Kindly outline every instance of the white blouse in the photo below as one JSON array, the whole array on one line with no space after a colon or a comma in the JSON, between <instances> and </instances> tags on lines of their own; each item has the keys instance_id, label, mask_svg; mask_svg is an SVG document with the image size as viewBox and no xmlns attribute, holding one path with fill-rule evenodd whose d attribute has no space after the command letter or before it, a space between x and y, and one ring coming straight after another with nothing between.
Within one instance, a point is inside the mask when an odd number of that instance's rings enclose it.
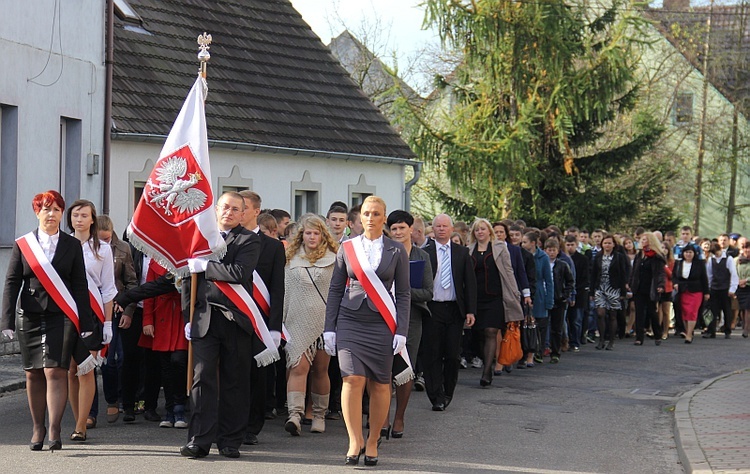
<instances>
[{"instance_id":1,"label":"white blouse","mask_svg":"<svg viewBox=\"0 0 750 474\"><path fill-rule=\"evenodd\" d=\"M382 258L383 246L383 236L381 235L378 239L370 240L363 235L361 236L365 253L372 269L376 271L378 267Z\"/></svg>"},{"instance_id":2,"label":"white blouse","mask_svg":"<svg viewBox=\"0 0 750 474\"><path fill-rule=\"evenodd\" d=\"M692 264L692 262L683 261L682 270L682 275L681 275L683 279L688 279L691 270Z\"/></svg>"},{"instance_id":3,"label":"white blouse","mask_svg":"<svg viewBox=\"0 0 750 474\"><path fill-rule=\"evenodd\" d=\"M100 241L99 258L96 257L91 246L87 241L82 244L85 265L88 279L100 290L103 303L107 303L113 300L117 293L114 275L114 264L111 247L107 242Z\"/></svg>"}]
</instances>

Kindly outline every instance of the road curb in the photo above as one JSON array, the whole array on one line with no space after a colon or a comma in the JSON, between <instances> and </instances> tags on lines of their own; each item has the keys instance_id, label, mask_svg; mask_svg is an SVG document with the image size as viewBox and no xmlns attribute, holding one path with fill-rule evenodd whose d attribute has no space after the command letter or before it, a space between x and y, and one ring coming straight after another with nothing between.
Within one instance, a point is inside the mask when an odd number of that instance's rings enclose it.
<instances>
[{"instance_id":1,"label":"road curb","mask_svg":"<svg viewBox=\"0 0 750 474\"><path fill-rule=\"evenodd\" d=\"M718 381L750 369L746 369L736 370L702 382L695 388L687 392L680 396L675 407L675 420L674 433L678 455L681 462L686 473L691 474L708 474L713 472L704 453L699 444L690 416L689 410L692 399L695 395Z\"/></svg>"},{"instance_id":2,"label":"road curb","mask_svg":"<svg viewBox=\"0 0 750 474\"><path fill-rule=\"evenodd\" d=\"M0 394L11 392L16 390L25 389L26 385L26 378L20 378L18 379L14 379L3 381L0 385Z\"/></svg>"}]
</instances>

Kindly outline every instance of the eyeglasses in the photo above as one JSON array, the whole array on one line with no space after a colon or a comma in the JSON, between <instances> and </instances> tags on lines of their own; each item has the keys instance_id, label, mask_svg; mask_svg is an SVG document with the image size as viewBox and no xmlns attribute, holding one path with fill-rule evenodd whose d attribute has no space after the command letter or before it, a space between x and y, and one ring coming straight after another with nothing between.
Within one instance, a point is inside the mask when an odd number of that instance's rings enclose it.
<instances>
[{"instance_id":1,"label":"eyeglasses","mask_svg":"<svg viewBox=\"0 0 750 474\"><path fill-rule=\"evenodd\" d=\"M242 212L242 211L243 210L238 207L225 206L219 207L217 205L218 210L223 214L225 212L230 211L234 214Z\"/></svg>"}]
</instances>

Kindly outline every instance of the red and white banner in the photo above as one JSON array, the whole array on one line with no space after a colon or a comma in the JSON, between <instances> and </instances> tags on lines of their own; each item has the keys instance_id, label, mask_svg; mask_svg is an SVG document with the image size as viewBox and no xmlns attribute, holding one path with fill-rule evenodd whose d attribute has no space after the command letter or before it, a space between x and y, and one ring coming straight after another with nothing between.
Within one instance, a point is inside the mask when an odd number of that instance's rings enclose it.
<instances>
[{"instance_id":1,"label":"red and white banner","mask_svg":"<svg viewBox=\"0 0 750 474\"><path fill-rule=\"evenodd\" d=\"M72 321L78 332L80 332L79 318L77 305L75 301L59 275L45 254L36 237L32 231L15 240L21 252L31 268L35 275L52 299L68 318Z\"/></svg>"},{"instance_id":2,"label":"red and white banner","mask_svg":"<svg viewBox=\"0 0 750 474\"><path fill-rule=\"evenodd\" d=\"M391 331L395 335L397 328L397 314L395 305L390 293L369 263L362 241L362 236L342 242L342 246L354 273L369 298L375 305ZM398 354L406 364L406 369L395 375L396 384L401 385L414 378L414 373L407 350L405 346Z\"/></svg>"},{"instance_id":3,"label":"red and white banner","mask_svg":"<svg viewBox=\"0 0 750 474\"><path fill-rule=\"evenodd\" d=\"M274 362L280 360L280 356L269 330L257 305L245 288L242 285L220 281L214 281L214 283L237 307L251 322L256 334L266 347L263 351L254 357L259 367L270 365Z\"/></svg>"},{"instance_id":4,"label":"red and white banner","mask_svg":"<svg viewBox=\"0 0 750 474\"><path fill-rule=\"evenodd\" d=\"M188 95L149 177L128 229L128 235L131 243L171 272L182 277L189 275L187 259L199 257L223 257L226 247L217 227L211 182L204 101L207 93L206 80L199 76Z\"/></svg>"}]
</instances>

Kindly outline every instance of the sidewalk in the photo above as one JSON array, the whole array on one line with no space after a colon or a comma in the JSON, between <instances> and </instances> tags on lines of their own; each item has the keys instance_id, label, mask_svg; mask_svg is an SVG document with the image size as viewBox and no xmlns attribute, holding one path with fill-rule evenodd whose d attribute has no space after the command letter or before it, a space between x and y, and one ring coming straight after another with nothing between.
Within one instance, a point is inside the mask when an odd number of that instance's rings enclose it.
<instances>
[{"instance_id":1,"label":"sidewalk","mask_svg":"<svg viewBox=\"0 0 750 474\"><path fill-rule=\"evenodd\" d=\"M697 388L680 397L675 410L675 438L680 457L686 473L712 473L739 472L750 473L750 368L727 374L705 381Z\"/></svg>"},{"instance_id":2,"label":"sidewalk","mask_svg":"<svg viewBox=\"0 0 750 474\"><path fill-rule=\"evenodd\" d=\"M11 353L6 355L7 354L0 355L0 394L16 390L25 388L25 374L22 368L22 364L21 355L18 353Z\"/></svg>"}]
</instances>

